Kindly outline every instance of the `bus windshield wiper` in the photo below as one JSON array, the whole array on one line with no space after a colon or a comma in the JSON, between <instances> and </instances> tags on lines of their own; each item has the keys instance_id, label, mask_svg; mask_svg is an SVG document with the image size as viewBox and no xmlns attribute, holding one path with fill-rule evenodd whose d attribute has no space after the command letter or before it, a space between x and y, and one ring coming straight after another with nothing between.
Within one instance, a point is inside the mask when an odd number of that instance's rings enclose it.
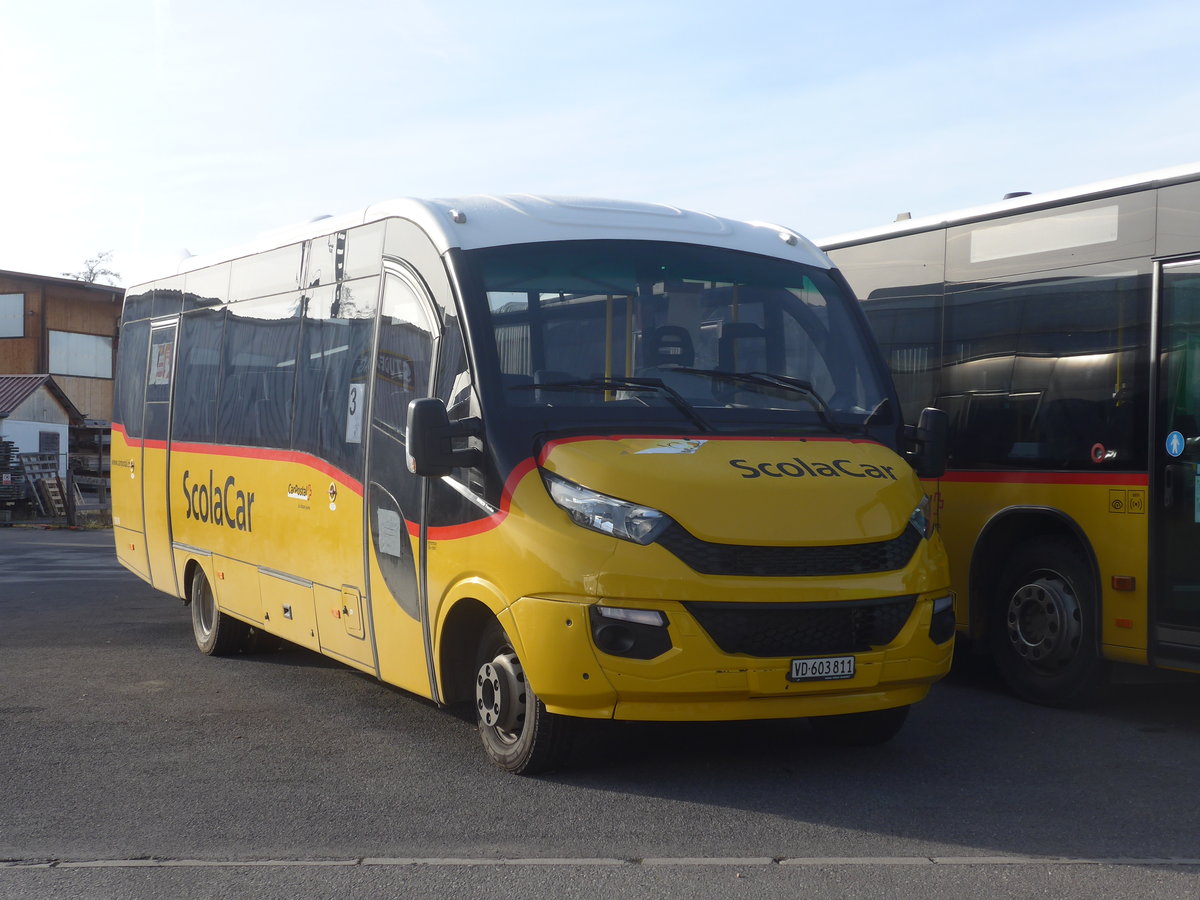
<instances>
[{"instance_id":1,"label":"bus windshield wiper","mask_svg":"<svg viewBox=\"0 0 1200 900\"><path fill-rule=\"evenodd\" d=\"M777 388L798 394L815 409L820 419L830 430L841 433L843 429L834 420L830 409L825 401L809 382L793 376L756 371L746 372L738 372L680 366L672 366L671 371L708 376L718 381L729 381L737 384Z\"/></svg>"},{"instance_id":2,"label":"bus windshield wiper","mask_svg":"<svg viewBox=\"0 0 1200 900\"><path fill-rule=\"evenodd\" d=\"M715 430L678 391L665 384L661 379L638 377L598 377L589 379L566 380L527 385L516 385L509 388L515 390L558 391L637 391L658 393L702 431L709 432Z\"/></svg>"}]
</instances>

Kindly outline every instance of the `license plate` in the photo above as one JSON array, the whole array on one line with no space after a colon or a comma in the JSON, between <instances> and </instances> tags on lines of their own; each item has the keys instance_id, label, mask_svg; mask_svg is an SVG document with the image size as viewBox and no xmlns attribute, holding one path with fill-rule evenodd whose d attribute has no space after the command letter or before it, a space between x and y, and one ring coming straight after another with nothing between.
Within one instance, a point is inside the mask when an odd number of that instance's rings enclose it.
<instances>
[{"instance_id":1,"label":"license plate","mask_svg":"<svg viewBox=\"0 0 1200 900\"><path fill-rule=\"evenodd\" d=\"M792 659L788 681L794 682L827 680L837 680L853 678L855 674L855 656L848 656Z\"/></svg>"}]
</instances>

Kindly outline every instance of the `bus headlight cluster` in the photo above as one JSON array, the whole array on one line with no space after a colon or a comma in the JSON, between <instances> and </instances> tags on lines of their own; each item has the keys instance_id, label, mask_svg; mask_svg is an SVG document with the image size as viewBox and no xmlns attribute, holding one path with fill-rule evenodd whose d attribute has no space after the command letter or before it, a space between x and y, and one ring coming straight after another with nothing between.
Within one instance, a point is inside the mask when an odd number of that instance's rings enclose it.
<instances>
[{"instance_id":1,"label":"bus headlight cluster","mask_svg":"<svg viewBox=\"0 0 1200 900\"><path fill-rule=\"evenodd\" d=\"M589 489L542 469L541 475L551 498L578 525L608 535L643 545L653 543L671 523L671 518L658 510L612 497Z\"/></svg>"}]
</instances>

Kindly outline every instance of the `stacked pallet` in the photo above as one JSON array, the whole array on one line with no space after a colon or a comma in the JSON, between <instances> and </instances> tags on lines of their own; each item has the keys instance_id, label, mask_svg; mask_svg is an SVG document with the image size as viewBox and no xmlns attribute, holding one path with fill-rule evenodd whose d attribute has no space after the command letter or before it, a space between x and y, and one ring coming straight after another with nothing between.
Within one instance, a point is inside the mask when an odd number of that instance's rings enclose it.
<instances>
[{"instance_id":1,"label":"stacked pallet","mask_svg":"<svg viewBox=\"0 0 1200 900\"><path fill-rule=\"evenodd\" d=\"M27 453L19 455L26 479L32 488L31 493L41 515L65 518L68 512L64 487L58 473L58 454L36 454Z\"/></svg>"}]
</instances>

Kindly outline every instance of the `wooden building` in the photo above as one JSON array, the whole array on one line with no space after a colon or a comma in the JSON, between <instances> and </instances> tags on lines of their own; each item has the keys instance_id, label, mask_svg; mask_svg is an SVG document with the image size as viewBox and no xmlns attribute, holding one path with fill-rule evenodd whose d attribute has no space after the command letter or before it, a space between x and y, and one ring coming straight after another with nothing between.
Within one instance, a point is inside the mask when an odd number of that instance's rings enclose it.
<instances>
[{"instance_id":1,"label":"wooden building","mask_svg":"<svg viewBox=\"0 0 1200 900\"><path fill-rule=\"evenodd\" d=\"M50 375L75 408L97 428L110 425L112 417L116 341L124 292L122 288L67 279L0 270L0 375Z\"/></svg>"}]
</instances>

